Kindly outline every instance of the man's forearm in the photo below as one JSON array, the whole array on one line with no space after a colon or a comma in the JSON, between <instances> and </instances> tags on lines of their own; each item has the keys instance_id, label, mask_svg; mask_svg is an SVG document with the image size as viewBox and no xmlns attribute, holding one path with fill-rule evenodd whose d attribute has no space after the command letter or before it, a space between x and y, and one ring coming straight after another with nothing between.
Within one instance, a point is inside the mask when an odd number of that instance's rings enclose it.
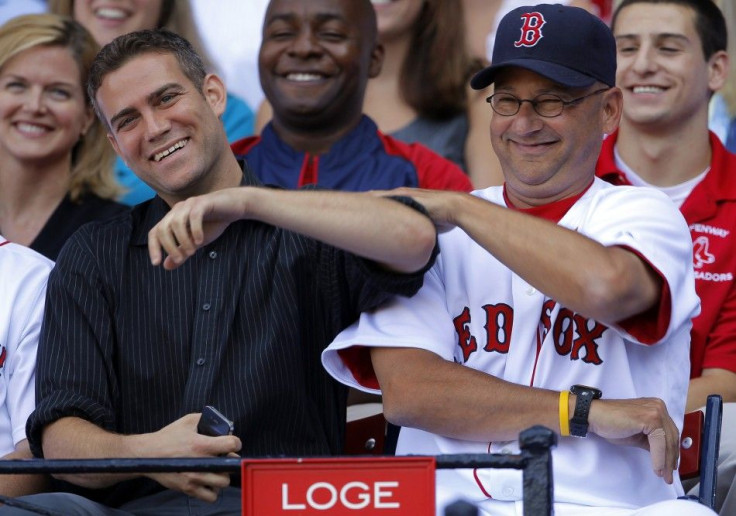
<instances>
[{"instance_id":1,"label":"man's forearm","mask_svg":"<svg viewBox=\"0 0 736 516\"><path fill-rule=\"evenodd\" d=\"M409 426L452 438L480 442L516 440L520 431L537 424L543 425L555 431L559 432L559 392L543 389L534 389L502 380L477 370L448 361L428 351L407 348L403 349L373 348L371 352L372 361L383 395L384 413L390 422L404 426Z\"/></svg>"},{"instance_id":2,"label":"man's forearm","mask_svg":"<svg viewBox=\"0 0 736 516\"><path fill-rule=\"evenodd\" d=\"M419 270L427 264L435 244L436 232L431 220L419 212L397 201L365 193L252 189L248 194L246 205L246 218L253 218L303 234L380 263L390 269L402 272L413 272Z\"/></svg>"},{"instance_id":3,"label":"man's forearm","mask_svg":"<svg viewBox=\"0 0 736 516\"><path fill-rule=\"evenodd\" d=\"M384 413L388 421L405 426L409 426L454 439L483 442L516 440L521 431L534 425L542 425L560 433L559 392L515 384L444 359L428 351L408 348L373 348L370 355L383 395ZM664 401L654 398L637 398L621 400L597 400L592 403L589 416L590 431L616 444L641 447L650 451L654 471L668 483L672 483L672 472L676 467L678 451L678 430L668 413ZM574 413L576 399L572 394L568 401L568 415Z\"/></svg>"},{"instance_id":4,"label":"man's forearm","mask_svg":"<svg viewBox=\"0 0 736 516\"><path fill-rule=\"evenodd\" d=\"M143 456L145 448L141 436L125 436L109 432L83 419L74 417L66 417L52 423L45 428L43 434L43 448L45 459L75 459L120 458L124 457L133 458ZM121 481L141 476L136 474L60 474L56 477L87 488L101 488L111 486Z\"/></svg>"}]
</instances>

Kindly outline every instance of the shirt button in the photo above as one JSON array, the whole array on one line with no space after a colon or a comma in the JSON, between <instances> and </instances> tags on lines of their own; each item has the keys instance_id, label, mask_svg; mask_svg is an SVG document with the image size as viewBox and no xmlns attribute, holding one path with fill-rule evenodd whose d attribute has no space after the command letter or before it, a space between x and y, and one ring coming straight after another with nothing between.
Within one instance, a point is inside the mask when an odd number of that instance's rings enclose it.
<instances>
[{"instance_id":1,"label":"shirt button","mask_svg":"<svg viewBox=\"0 0 736 516\"><path fill-rule=\"evenodd\" d=\"M204 365L206 361L205 359L200 357L196 360L196 364L199 366L203 366Z\"/></svg>"},{"instance_id":2,"label":"shirt button","mask_svg":"<svg viewBox=\"0 0 736 516\"><path fill-rule=\"evenodd\" d=\"M530 286L526 291L527 295L531 296L535 294L536 293L536 289L535 288Z\"/></svg>"},{"instance_id":3,"label":"shirt button","mask_svg":"<svg viewBox=\"0 0 736 516\"><path fill-rule=\"evenodd\" d=\"M202 305L202 309L205 311L209 311L211 307L212 306L208 303L206 303Z\"/></svg>"},{"instance_id":4,"label":"shirt button","mask_svg":"<svg viewBox=\"0 0 736 516\"><path fill-rule=\"evenodd\" d=\"M214 259L216 258L218 254L217 252L213 250L214 251L210 251L208 256L209 256L210 259Z\"/></svg>"},{"instance_id":5,"label":"shirt button","mask_svg":"<svg viewBox=\"0 0 736 516\"><path fill-rule=\"evenodd\" d=\"M510 487L505 487L503 490L503 495L508 497L514 494L514 489Z\"/></svg>"}]
</instances>

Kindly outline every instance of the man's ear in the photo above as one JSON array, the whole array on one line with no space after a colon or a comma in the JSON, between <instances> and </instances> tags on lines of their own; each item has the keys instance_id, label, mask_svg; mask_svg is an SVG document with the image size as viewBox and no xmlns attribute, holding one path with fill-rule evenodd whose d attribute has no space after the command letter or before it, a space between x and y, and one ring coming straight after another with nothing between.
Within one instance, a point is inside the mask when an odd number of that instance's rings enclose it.
<instances>
[{"instance_id":1,"label":"man's ear","mask_svg":"<svg viewBox=\"0 0 736 516\"><path fill-rule=\"evenodd\" d=\"M204 79L202 88L202 92L205 98L212 108L219 118L224 113L226 106L226 89L224 83L220 77L215 74L208 74Z\"/></svg>"},{"instance_id":2,"label":"man's ear","mask_svg":"<svg viewBox=\"0 0 736 516\"><path fill-rule=\"evenodd\" d=\"M728 54L724 51L718 51L712 55L708 61L708 84L709 88L712 92L716 92L724 87L728 78L729 66L730 66Z\"/></svg>"},{"instance_id":3,"label":"man's ear","mask_svg":"<svg viewBox=\"0 0 736 516\"><path fill-rule=\"evenodd\" d=\"M110 132L107 132L106 135L108 140L112 146L117 155L120 156L119 147L115 138Z\"/></svg>"},{"instance_id":4,"label":"man's ear","mask_svg":"<svg viewBox=\"0 0 736 516\"><path fill-rule=\"evenodd\" d=\"M603 98L602 99L603 106L602 115L602 129L605 134L611 134L617 129L623 112L623 95L621 89L617 87L613 87L602 93Z\"/></svg>"},{"instance_id":5,"label":"man's ear","mask_svg":"<svg viewBox=\"0 0 736 516\"><path fill-rule=\"evenodd\" d=\"M384 60L385 50L382 44L376 43L371 53L369 70L368 77L371 78L378 76L382 68L383 60Z\"/></svg>"}]
</instances>

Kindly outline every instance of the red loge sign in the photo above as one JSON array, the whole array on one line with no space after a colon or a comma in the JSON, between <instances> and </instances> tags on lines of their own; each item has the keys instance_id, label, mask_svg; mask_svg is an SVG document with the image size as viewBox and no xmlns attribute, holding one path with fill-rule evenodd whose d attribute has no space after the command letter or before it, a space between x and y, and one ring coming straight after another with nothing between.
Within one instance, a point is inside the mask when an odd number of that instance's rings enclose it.
<instances>
[{"instance_id":1,"label":"red loge sign","mask_svg":"<svg viewBox=\"0 0 736 516\"><path fill-rule=\"evenodd\" d=\"M244 460L242 464L242 513L246 516L320 515L325 516L352 514L359 516L405 515L430 516L435 514L435 459L431 457L361 457L354 458L284 459Z\"/></svg>"}]
</instances>

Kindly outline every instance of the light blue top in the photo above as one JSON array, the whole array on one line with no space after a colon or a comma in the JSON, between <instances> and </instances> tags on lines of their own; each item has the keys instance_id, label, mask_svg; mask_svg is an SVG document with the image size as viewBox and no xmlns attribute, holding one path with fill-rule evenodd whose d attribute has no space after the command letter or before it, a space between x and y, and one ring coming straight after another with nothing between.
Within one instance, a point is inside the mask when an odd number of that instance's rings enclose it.
<instances>
[{"instance_id":1,"label":"light blue top","mask_svg":"<svg viewBox=\"0 0 736 516\"><path fill-rule=\"evenodd\" d=\"M27 14L36 14L46 12L46 2L43 0L0 0L0 24L3 24L10 19L17 16Z\"/></svg>"},{"instance_id":2,"label":"light blue top","mask_svg":"<svg viewBox=\"0 0 736 516\"><path fill-rule=\"evenodd\" d=\"M226 110L222 116L222 121L229 141L231 142L253 134L255 120L254 113L244 101L238 97L228 93ZM115 166L115 172L118 182L126 189L126 193L118 201L128 205L134 205L152 198L155 194L154 190L136 176L130 168L118 156Z\"/></svg>"}]
</instances>

